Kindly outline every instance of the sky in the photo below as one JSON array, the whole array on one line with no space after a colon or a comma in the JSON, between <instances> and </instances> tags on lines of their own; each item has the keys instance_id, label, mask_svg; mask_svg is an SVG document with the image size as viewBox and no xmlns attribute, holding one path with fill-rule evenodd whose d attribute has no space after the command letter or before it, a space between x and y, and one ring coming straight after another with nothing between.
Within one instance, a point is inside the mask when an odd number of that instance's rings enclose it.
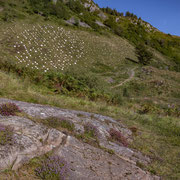
<instances>
[{"instance_id":1,"label":"sky","mask_svg":"<svg viewBox=\"0 0 180 180\"><path fill-rule=\"evenodd\" d=\"M110 8L118 10L120 12L124 12L128 11L135 14L139 17L148 22L161 31L165 33L169 33L173 35L177 35L180 36L180 0L94 0L94 2L98 4L101 7L110 7Z\"/></svg>"}]
</instances>

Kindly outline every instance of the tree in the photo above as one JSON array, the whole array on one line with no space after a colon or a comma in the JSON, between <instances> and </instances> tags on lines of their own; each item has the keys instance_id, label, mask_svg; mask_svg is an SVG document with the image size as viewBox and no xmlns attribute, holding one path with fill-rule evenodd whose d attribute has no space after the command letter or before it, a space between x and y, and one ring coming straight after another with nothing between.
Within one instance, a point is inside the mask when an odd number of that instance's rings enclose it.
<instances>
[{"instance_id":1,"label":"tree","mask_svg":"<svg viewBox=\"0 0 180 180\"><path fill-rule=\"evenodd\" d=\"M127 11L125 16L128 17L132 16L130 15L132 14L128 11Z\"/></svg>"},{"instance_id":2,"label":"tree","mask_svg":"<svg viewBox=\"0 0 180 180\"><path fill-rule=\"evenodd\" d=\"M77 13L80 13L84 11L84 7L79 0L74 1L76 0L69 0L67 4L66 5L73 11Z\"/></svg>"},{"instance_id":3,"label":"tree","mask_svg":"<svg viewBox=\"0 0 180 180\"><path fill-rule=\"evenodd\" d=\"M139 44L136 48L136 55L138 59L140 64L147 65L148 65L153 57L153 54L148 50L146 48L144 44Z\"/></svg>"}]
</instances>

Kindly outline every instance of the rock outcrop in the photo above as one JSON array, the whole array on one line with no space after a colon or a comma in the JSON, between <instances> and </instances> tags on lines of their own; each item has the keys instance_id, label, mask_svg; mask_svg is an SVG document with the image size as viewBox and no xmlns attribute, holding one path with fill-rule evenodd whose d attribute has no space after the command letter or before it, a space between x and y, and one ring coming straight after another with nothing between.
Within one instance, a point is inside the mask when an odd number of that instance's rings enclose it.
<instances>
[{"instance_id":1,"label":"rock outcrop","mask_svg":"<svg viewBox=\"0 0 180 180\"><path fill-rule=\"evenodd\" d=\"M66 23L70 25L78 25L85 28L91 28L89 25L84 22L83 22L78 19L74 19L76 18L72 17L68 20L65 20Z\"/></svg>"},{"instance_id":2,"label":"rock outcrop","mask_svg":"<svg viewBox=\"0 0 180 180\"><path fill-rule=\"evenodd\" d=\"M109 129L113 128L121 132L126 138L128 142L132 141L131 137L132 135L131 131L123 125L110 117L79 111L69 110L48 106L4 99L0 99L0 104L10 102L16 103L15 104L28 115L26 117L14 116L0 116L0 122L1 124L10 126L14 128L14 135L15 143L10 145L0 145L0 171L11 167L14 170L16 170L25 164L32 158L43 154L52 151L53 153L62 157L71 164L71 171L69 174L68 179L79 180L83 179L94 180L117 180L124 179L122 180L130 179L134 180L138 179L143 180L159 179L159 177L151 175L150 173L143 170L137 166L137 161L147 165L150 161L150 159L142 155L141 153L124 146L120 143L110 141ZM43 124L37 123L34 119L38 118L42 120L52 116L54 117L67 119L75 124L75 133L80 134L84 132L84 125L87 123L91 123L97 128L99 133L98 137L99 143L99 147L88 144L78 139L71 134L68 134L62 131L47 127ZM107 149L113 151L114 153L108 153Z\"/></svg>"}]
</instances>

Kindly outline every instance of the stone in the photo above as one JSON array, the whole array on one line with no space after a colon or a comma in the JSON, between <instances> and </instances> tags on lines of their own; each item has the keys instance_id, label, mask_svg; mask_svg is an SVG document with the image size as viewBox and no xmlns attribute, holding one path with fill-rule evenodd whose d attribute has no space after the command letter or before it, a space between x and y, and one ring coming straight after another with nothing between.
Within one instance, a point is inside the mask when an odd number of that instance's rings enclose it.
<instances>
[{"instance_id":1,"label":"stone","mask_svg":"<svg viewBox=\"0 0 180 180\"><path fill-rule=\"evenodd\" d=\"M72 180L79 180L83 179L92 180L117 180L121 179L128 180L140 179L147 180L159 180L159 177L151 175L150 173L143 170L137 166L138 162L148 165L151 160L139 152L124 146L120 143L110 141L109 129L114 128L120 131L129 143L132 141L132 132L125 126L121 123L110 117L100 115L81 111L62 109L55 107L23 102L0 98L0 104L11 102L16 104L23 112L27 114L26 119L25 117L11 116L6 117L4 116L0 116L0 123L14 128L14 133L15 143L11 145L0 145L0 170L4 170L11 167L14 170L18 170L31 159L51 151L55 154L61 156L70 164L71 170L67 179ZM62 119L62 118L72 122L75 124L75 133L83 133L85 124L90 123L98 129L99 133L98 137L99 146L94 146L86 143L78 139L71 134L68 134L52 128L49 128L35 121L36 118L45 119L50 117L56 117ZM106 150L113 150L113 154L108 153ZM28 117L32 117L29 120Z\"/></svg>"},{"instance_id":2,"label":"stone","mask_svg":"<svg viewBox=\"0 0 180 180\"><path fill-rule=\"evenodd\" d=\"M69 18L71 19L65 21L67 24L72 25L76 25L77 22L79 26L87 28L91 28L89 25L84 22L83 22L78 19L77 20L73 17Z\"/></svg>"},{"instance_id":3,"label":"stone","mask_svg":"<svg viewBox=\"0 0 180 180\"><path fill-rule=\"evenodd\" d=\"M96 19L95 23L102 27L105 27L105 25L101 22L97 20Z\"/></svg>"},{"instance_id":4,"label":"stone","mask_svg":"<svg viewBox=\"0 0 180 180\"><path fill-rule=\"evenodd\" d=\"M106 20L107 18L107 16L102 12L101 11L98 15L101 19Z\"/></svg>"}]
</instances>

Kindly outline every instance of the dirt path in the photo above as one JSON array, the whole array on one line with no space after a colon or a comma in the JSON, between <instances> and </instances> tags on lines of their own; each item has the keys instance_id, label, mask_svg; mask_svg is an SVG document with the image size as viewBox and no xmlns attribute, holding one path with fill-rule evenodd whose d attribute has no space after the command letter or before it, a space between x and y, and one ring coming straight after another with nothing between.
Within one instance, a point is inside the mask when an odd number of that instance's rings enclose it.
<instances>
[{"instance_id":1,"label":"dirt path","mask_svg":"<svg viewBox=\"0 0 180 180\"><path fill-rule=\"evenodd\" d=\"M114 88L119 87L126 83L130 81L134 78L135 74L135 71L136 67L130 70L130 74L129 78L119 84L116 84L118 85L111 87Z\"/></svg>"}]
</instances>

